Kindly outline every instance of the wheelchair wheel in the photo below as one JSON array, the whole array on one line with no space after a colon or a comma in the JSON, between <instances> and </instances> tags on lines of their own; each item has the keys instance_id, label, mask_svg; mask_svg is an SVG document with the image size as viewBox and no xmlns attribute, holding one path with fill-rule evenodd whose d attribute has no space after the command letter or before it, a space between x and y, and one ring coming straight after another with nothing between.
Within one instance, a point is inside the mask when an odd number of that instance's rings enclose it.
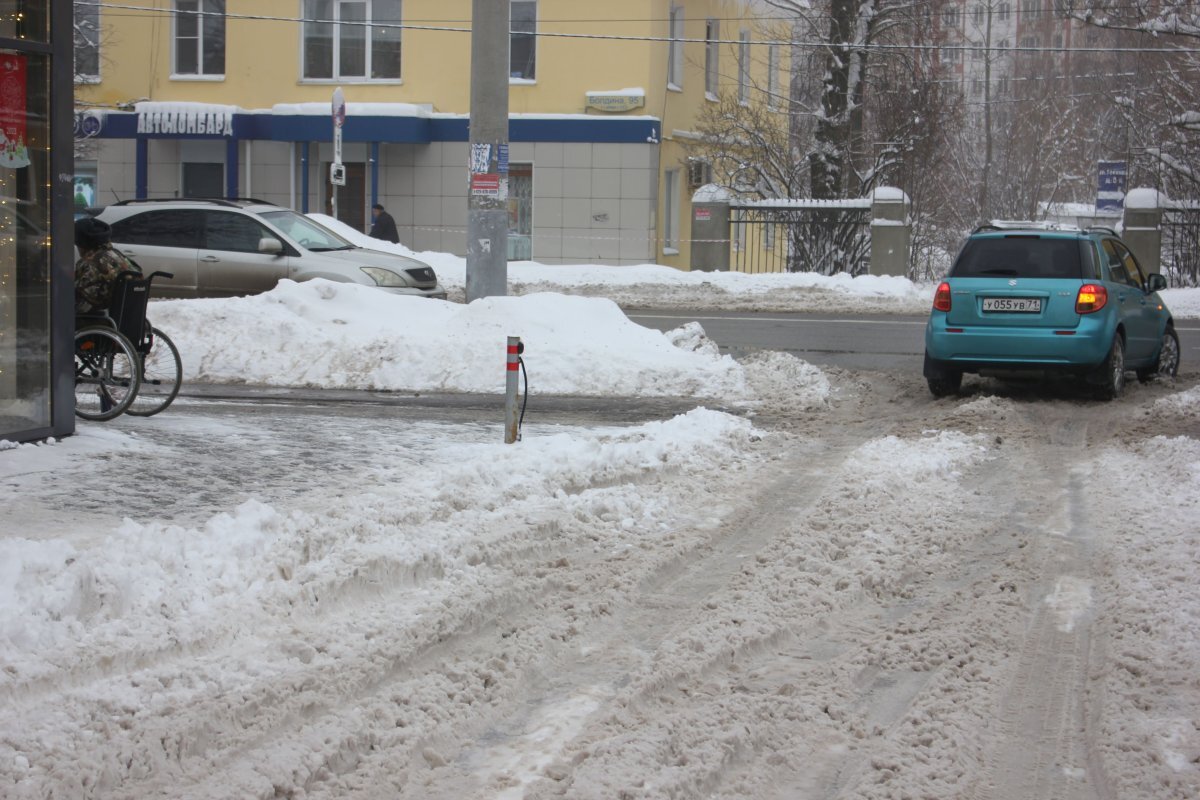
<instances>
[{"instance_id":1,"label":"wheelchair wheel","mask_svg":"<svg viewBox=\"0 0 1200 800\"><path fill-rule=\"evenodd\" d=\"M75 403L76 415L84 419L100 421L112 419L125 411L136 398L141 375L139 355L126 337L107 326L88 326L75 333Z\"/></svg>"},{"instance_id":2,"label":"wheelchair wheel","mask_svg":"<svg viewBox=\"0 0 1200 800\"><path fill-rule=\"evenodd\" d=\"M157 328L150 327L150 337L143 344L143 348L148 345L148 351L141 355L141 382L136 397L125 413L132 415L147 417L165 410L177 396L181 386L182 376L182 364L178 350L169 337Z\"/></svg>"}]
</instances>

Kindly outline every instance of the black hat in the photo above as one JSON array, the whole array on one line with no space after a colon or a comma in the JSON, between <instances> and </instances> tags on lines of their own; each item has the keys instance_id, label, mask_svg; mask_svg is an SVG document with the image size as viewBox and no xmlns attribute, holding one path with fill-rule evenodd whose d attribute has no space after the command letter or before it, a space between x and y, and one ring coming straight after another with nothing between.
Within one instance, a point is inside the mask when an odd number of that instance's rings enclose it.
<instances>
[{"instance_id":1,"label":"black hat","mask_svg":"<svg viewBox=\"0 0 1200 800\"><path fill-rule=\"evenodd\" d=\"M106 223L89 215L75 221L75 245L81 250L93 249L111 242L111 227Z\"/></svg>"}]
</instances>

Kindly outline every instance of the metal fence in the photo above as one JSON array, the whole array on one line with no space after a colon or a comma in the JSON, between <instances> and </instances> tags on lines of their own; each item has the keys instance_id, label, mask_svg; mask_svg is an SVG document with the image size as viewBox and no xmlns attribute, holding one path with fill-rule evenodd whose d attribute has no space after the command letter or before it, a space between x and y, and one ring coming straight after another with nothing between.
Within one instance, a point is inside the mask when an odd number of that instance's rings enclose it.
<instances>
[{"instance_id":1,"label":"metal fence","mask_svg":"<svg viewBox=\"0 0 1200 800\"><path fill-rule=\"evenodd\" d=\"M830 274L841 272L857 275L869 272L871 209L870 199L845 201L769 201L757 203L733 203L730 208L731 270L749 273L798 272L805 271Z\"/></svg>"},{"instance_id":2,"label":"metal fence","mask_svg":"<svg viewBox=\"0 0 1200 800\"><path fill-rule=\"evenodd\" d=\"M1163 210L1161 226L1162 244L1161 256L1162 270L1168 276L1171 286L1200 287L1200 201L1176 201Z\"/></svg>"}]
</instances>

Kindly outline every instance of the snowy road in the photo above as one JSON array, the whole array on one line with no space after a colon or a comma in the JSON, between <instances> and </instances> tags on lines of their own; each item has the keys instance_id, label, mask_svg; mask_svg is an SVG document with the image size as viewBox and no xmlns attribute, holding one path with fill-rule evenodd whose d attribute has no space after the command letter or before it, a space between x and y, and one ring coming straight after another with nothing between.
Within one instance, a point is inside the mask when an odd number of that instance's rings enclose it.
<instances>
[{"instance_id":1,"label":"snowy road","mask_svg":"<svg viewBox=\"0 0 1200 800\"><path fill-rule=\"evenodd\" d=\"M0 590L31 604L25 622L0 628L9 648L0 659L0 796L7 798L947 798L1194 798L1200 794L1200 607L1195 596L1200 470L1200 412L1190 384L1137 386L1111 405L1005 389L933 403L918 376L833 371L830 405L807 410L761 407L753 422L710 411L629 428L533 426L515 449L494 445L499 427L435 421L379 426L372 409L335 416L291 406L247 415L228 405L189 402L172 416L115 422L57 446L0 454L0 486L23 499L7 520L42 546L0 562Z\"/></svg>"}]
</instances>

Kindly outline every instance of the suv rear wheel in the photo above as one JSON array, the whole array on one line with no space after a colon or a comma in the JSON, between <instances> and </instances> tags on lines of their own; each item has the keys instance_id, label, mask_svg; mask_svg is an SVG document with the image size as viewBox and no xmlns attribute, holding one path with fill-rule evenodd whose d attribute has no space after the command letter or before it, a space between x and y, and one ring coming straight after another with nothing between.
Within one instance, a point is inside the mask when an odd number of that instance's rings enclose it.
<instances>
[{"instance_id":1,"label":"suv rear wheel","mask_svg":"<svg viewBox=\"0 0 1200 800\"><path fill-rule=\"evenodd\" d=\"M937 398L941 398L955 395L960 391L963 374L960 370L956 370L945 367L933 359L926 352L925 357L924 372L930 392Z\"/></svg>"},{"instance_id":2,"label":"suv rear wheel","mask_svg":"<svg viewBox=\"0 0 1200 800\"><path fill-rule=\"evenodd\" d=\"M1123 341L1121 335L1116 333L1108 355L1098 368L1095 374L1099 384L1097 395L1101 400L1112 400L1119 396L1125 385L1125 370Z\"/></svg>"}]
</instances>

